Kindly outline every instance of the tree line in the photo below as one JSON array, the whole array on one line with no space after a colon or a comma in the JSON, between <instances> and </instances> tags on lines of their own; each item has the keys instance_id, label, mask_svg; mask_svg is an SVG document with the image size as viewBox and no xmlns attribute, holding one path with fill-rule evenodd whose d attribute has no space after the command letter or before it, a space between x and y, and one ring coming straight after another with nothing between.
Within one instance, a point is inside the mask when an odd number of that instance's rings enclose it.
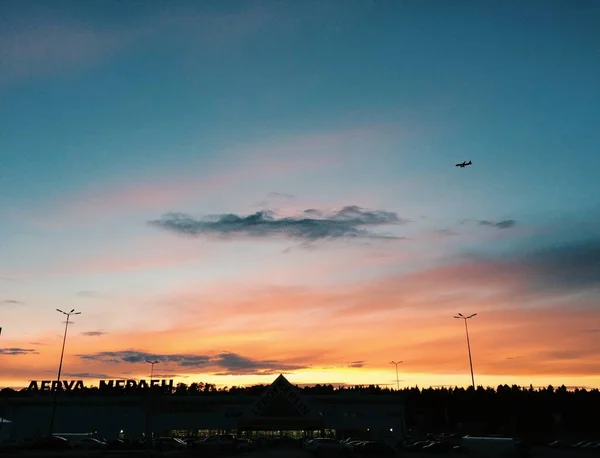
<instances>
[{"instance_id":1,"label":"tree line","mask_svg":"<svg viewBox=\"0 0 600 458\"><path fill-rule=\"evenodd\" d=\"M298 387L305 395L366 396L400 396L405 406L407 425L414 432L453 432L475 434L493 434L539 438L576 438L587 439L600 433L600 389L568 389L564 386L539 388L502 385L495 388L404 388L399 391L375 385L357 386L318 385ZM269 385L218 387L214 384L198 382L189 384L180 383L172 388L159 386L152 389L125 388L100 390L96 387L86 387L77 391L60 393L67 396L128 396L152 393L161 396L196 396L207 397L230 396L261 396ZM7 389L2 390L3 397L48 396L48 392L32 392L25 390Z\"/></svg>"}]
</instances>

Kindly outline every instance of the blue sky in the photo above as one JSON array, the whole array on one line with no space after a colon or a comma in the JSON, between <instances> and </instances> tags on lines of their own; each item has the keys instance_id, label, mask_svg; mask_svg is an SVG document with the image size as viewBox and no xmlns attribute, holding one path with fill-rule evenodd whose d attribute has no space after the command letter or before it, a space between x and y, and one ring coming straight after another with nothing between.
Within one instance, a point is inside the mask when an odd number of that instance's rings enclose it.
<instances>
[{"instance_id":1,"label":"blue sky","mask_svg":"<svg viewBox=\"0 0 600 458\"><path fill-rule=\"evenodd\" d=\"M75 326L116 336L109 342L120 349L152 351L153 338L135 334L163 327L175 334L191 317L174 318L164 304L183 300L186 312L202 314L219 302L238 301L216 292L224 288L244 294L273 287L306 288L319 297L319 310L337 310L352 299L324 296L327 288L350 288L359 283L370 291L389 277L415 274L473 256L503 259L562 245L591 244L588 253L597 248L600 170L600 57L598 53L600 6L595 1L509 2L339 1L126 2L4 1L0 7L0 262L3 338L17 349L59 333L55 307L78 307L86 310ZM373 231L408 238L388 243L371 237L366 244L340 240L311 240L311 250L286 237L302 226L286 222L283 236L264 223L264 233L249 235L247 228L225 238L223 228L191 238L177 235L147 224L170 212L184 212L194 218L231 213L244 217L262 209L292 219L311 207L327 212L329 224L342 224L334 212L345 206L393 212L410 223L376 226ZM247 348L249 360L268 359L268 332L253 321L258 336L215 334L211 338L229 352ZM332 345L329 357L299 355L325 367L360 358L343 353L355 322ZM359 372L344 377L373 379L384 362L372 360ZM80 337L74 344L93 352L107 344ZM494 369L486 375L523 376L524 368ZM436 364L414 369L416 380L429 380ZM208 352L199 342L188 348L182 342L178 351ZM598 288L598 277L588 272L585 290ZM281 301L299 301L295 292L276 292ZM27 376L18 370L25 362L13 358L15 381ZM472 168L456 169L454 163L472 159ZM369 359L381 349L375 342L363 358ZM304 318L318 328L318 312ZM415 304L410 312L416 321L423 311ZM282 320L280 330L295 326L298 322ZM209 378L211 368L198 368L198 374ZM304 381L318 375L300 371ZM513 221L502 230L492 224ZM55 340L43 350L52 353ZM73 349L72 364L80 364ZM239 327L250 326L240 317Z\"/></svg>"}]
</instances>

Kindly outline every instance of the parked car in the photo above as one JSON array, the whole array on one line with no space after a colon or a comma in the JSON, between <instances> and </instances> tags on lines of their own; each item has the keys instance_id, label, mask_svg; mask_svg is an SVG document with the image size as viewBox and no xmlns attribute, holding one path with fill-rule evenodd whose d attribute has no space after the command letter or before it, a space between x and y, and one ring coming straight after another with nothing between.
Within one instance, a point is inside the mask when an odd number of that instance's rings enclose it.
<instances>
[{"instance_id":1,"label":"parked car","mask_svg":"<svg viewBox=\"0 0 600 458\"><path fill-rule=\"evenodd\" d=\"M215 435L204 439L197 441L192 444L192 448L201 450L207 452L231 452L235 450L237 445L235 436L231 435Z\"/></svg>"},{"instance_id":2,"label":"parked car","mask_svg":"<svg viewBox=\"0 0 600 458\"><path fill-rule=\"evenodd\" d=\"M0 443L0 451L6 451L19 450L25 447L25 442L21 439L8 439L1 442Z\"/></svg>"},{"instance_id":3,"label":"parked car","mask_svg":"<svg viewBox=\"0 0 600 458\"><path fill-rule=\"evenodd\" d=\"M389 457L398 455L398 451L393 447L383 442L370 441L366 441L360 443L356 445L352 451L352 456L361 457L377 457L382 456Z\"/></svg>"},{"instance_id":4,"label":"parked car","mask_svg":"<svg viewBox=\"0 0 600 458\"><path fill-rule=\"evenodd\" d=\"M94 438L85 438L74 442L73 446L77 449L96 450L103 450L108 448L107 443Z\"/></svg>"},{"instance_id":5,"label":"parked car","mask_svg":"<svg viewBox=\"0 0 600 458\"><path fill-rule=\"evenodd\" d=\"M235 446L237 450L241 452L254 450L255 449L255 445L253 441L249 439L245 438L237 438L235 442L237 442Z\"/></svg>"},{"instance_id":6,"label":"parked car","mask_svg":"<svg viewBox=\"0 0 600 458\"><path fill-rule=\"evenodd\" d=\"M36 450L66 450L71 448L68 440L59 436L48 436L34 441L29 448Z\"/></svg>"},{"instance_id":7,"label":"parked car","mask_svg":"<svg viewBox=\"0 0 600 458\"><path fill-rule=\"evenodd\" d=\"M180 439L172 437L159 437L156 442L156 446L157 450L163 451L168 450L182 450L187 448L189 446L185 442Z\"/></svg>"},{"instance_id":8,"label":"parked car","mask_svg":"<svg viewBox=\"0 0 600 458\"><path fill-rule=\"evenodd\" d=\"M350 452L344 443L334 439L324 438L315 438L305 444L305 449L313 454L317 456L329 457L336 456L348 456Z\"/></svg>"}]
</instances>

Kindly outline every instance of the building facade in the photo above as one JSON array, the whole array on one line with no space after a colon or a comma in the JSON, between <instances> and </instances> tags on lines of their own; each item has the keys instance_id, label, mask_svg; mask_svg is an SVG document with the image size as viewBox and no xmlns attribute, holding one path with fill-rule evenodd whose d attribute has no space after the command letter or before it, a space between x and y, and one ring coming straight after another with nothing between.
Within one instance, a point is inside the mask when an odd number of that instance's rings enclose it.
<instances>
[{"instance_id":1,"label":"building facade","mask_svg":"<svg viewBox=\"0 0 600 458\"><path fill-rule=\"evenodd\" d=\"M239 433L245 431L300 431L307 435L320 435L327 430L339 437L353 436L377 439L389 437L402 438L405 434L405 418L404 407L400 396L369 395L341 393L325 395L307 395L292 384L281 374L260 396L205 395L185 396L147 394L139 396L60 396L56 397L55 433L95 433L108 439L123 437L137 438L147 434L164 435L174 431L229 431ZM26 438L40 437L48 434L54 396L34 395L27 397L13 397L6 401L6 417L12 421L11 430L13 437Z\"/></svg>"}]
</instances>

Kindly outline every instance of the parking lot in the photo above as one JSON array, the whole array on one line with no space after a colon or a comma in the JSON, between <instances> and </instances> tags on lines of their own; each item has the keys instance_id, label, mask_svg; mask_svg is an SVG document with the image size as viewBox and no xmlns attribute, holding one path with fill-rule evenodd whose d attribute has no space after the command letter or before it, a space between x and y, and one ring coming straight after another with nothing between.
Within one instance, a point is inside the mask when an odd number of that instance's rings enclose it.
<instances>
[{"instance_id":1,"label":"parking lot","mask_svg":"<svg viewBox=\"0 0 600 458\"><path fill-rule=\"evenodd\" d=\"M191 450L185 451L159 452L137 451L87 451L71 450L69 451L24 451L2 454L3 458L43 458L83 457L88 458L156 458L160 457L179 458L188 458L196 457L209 458L213 456ZM259 450L231 455L242 458L314 458L313 455L303 450L295 449L273 449L269 450ZM581 450L555 450L545 447L533 448L530 458L585 458L595 456L593 452ZM446 453L441 454L404 452L399 452L398 456L409 458L456 458L470 456L479 458L479 456L467 453L458 454ZM227 455L213 455L217 457L227 457ZM480 457L483 458L494 458L492 456Z\"/></svg>"}]
</instances>

